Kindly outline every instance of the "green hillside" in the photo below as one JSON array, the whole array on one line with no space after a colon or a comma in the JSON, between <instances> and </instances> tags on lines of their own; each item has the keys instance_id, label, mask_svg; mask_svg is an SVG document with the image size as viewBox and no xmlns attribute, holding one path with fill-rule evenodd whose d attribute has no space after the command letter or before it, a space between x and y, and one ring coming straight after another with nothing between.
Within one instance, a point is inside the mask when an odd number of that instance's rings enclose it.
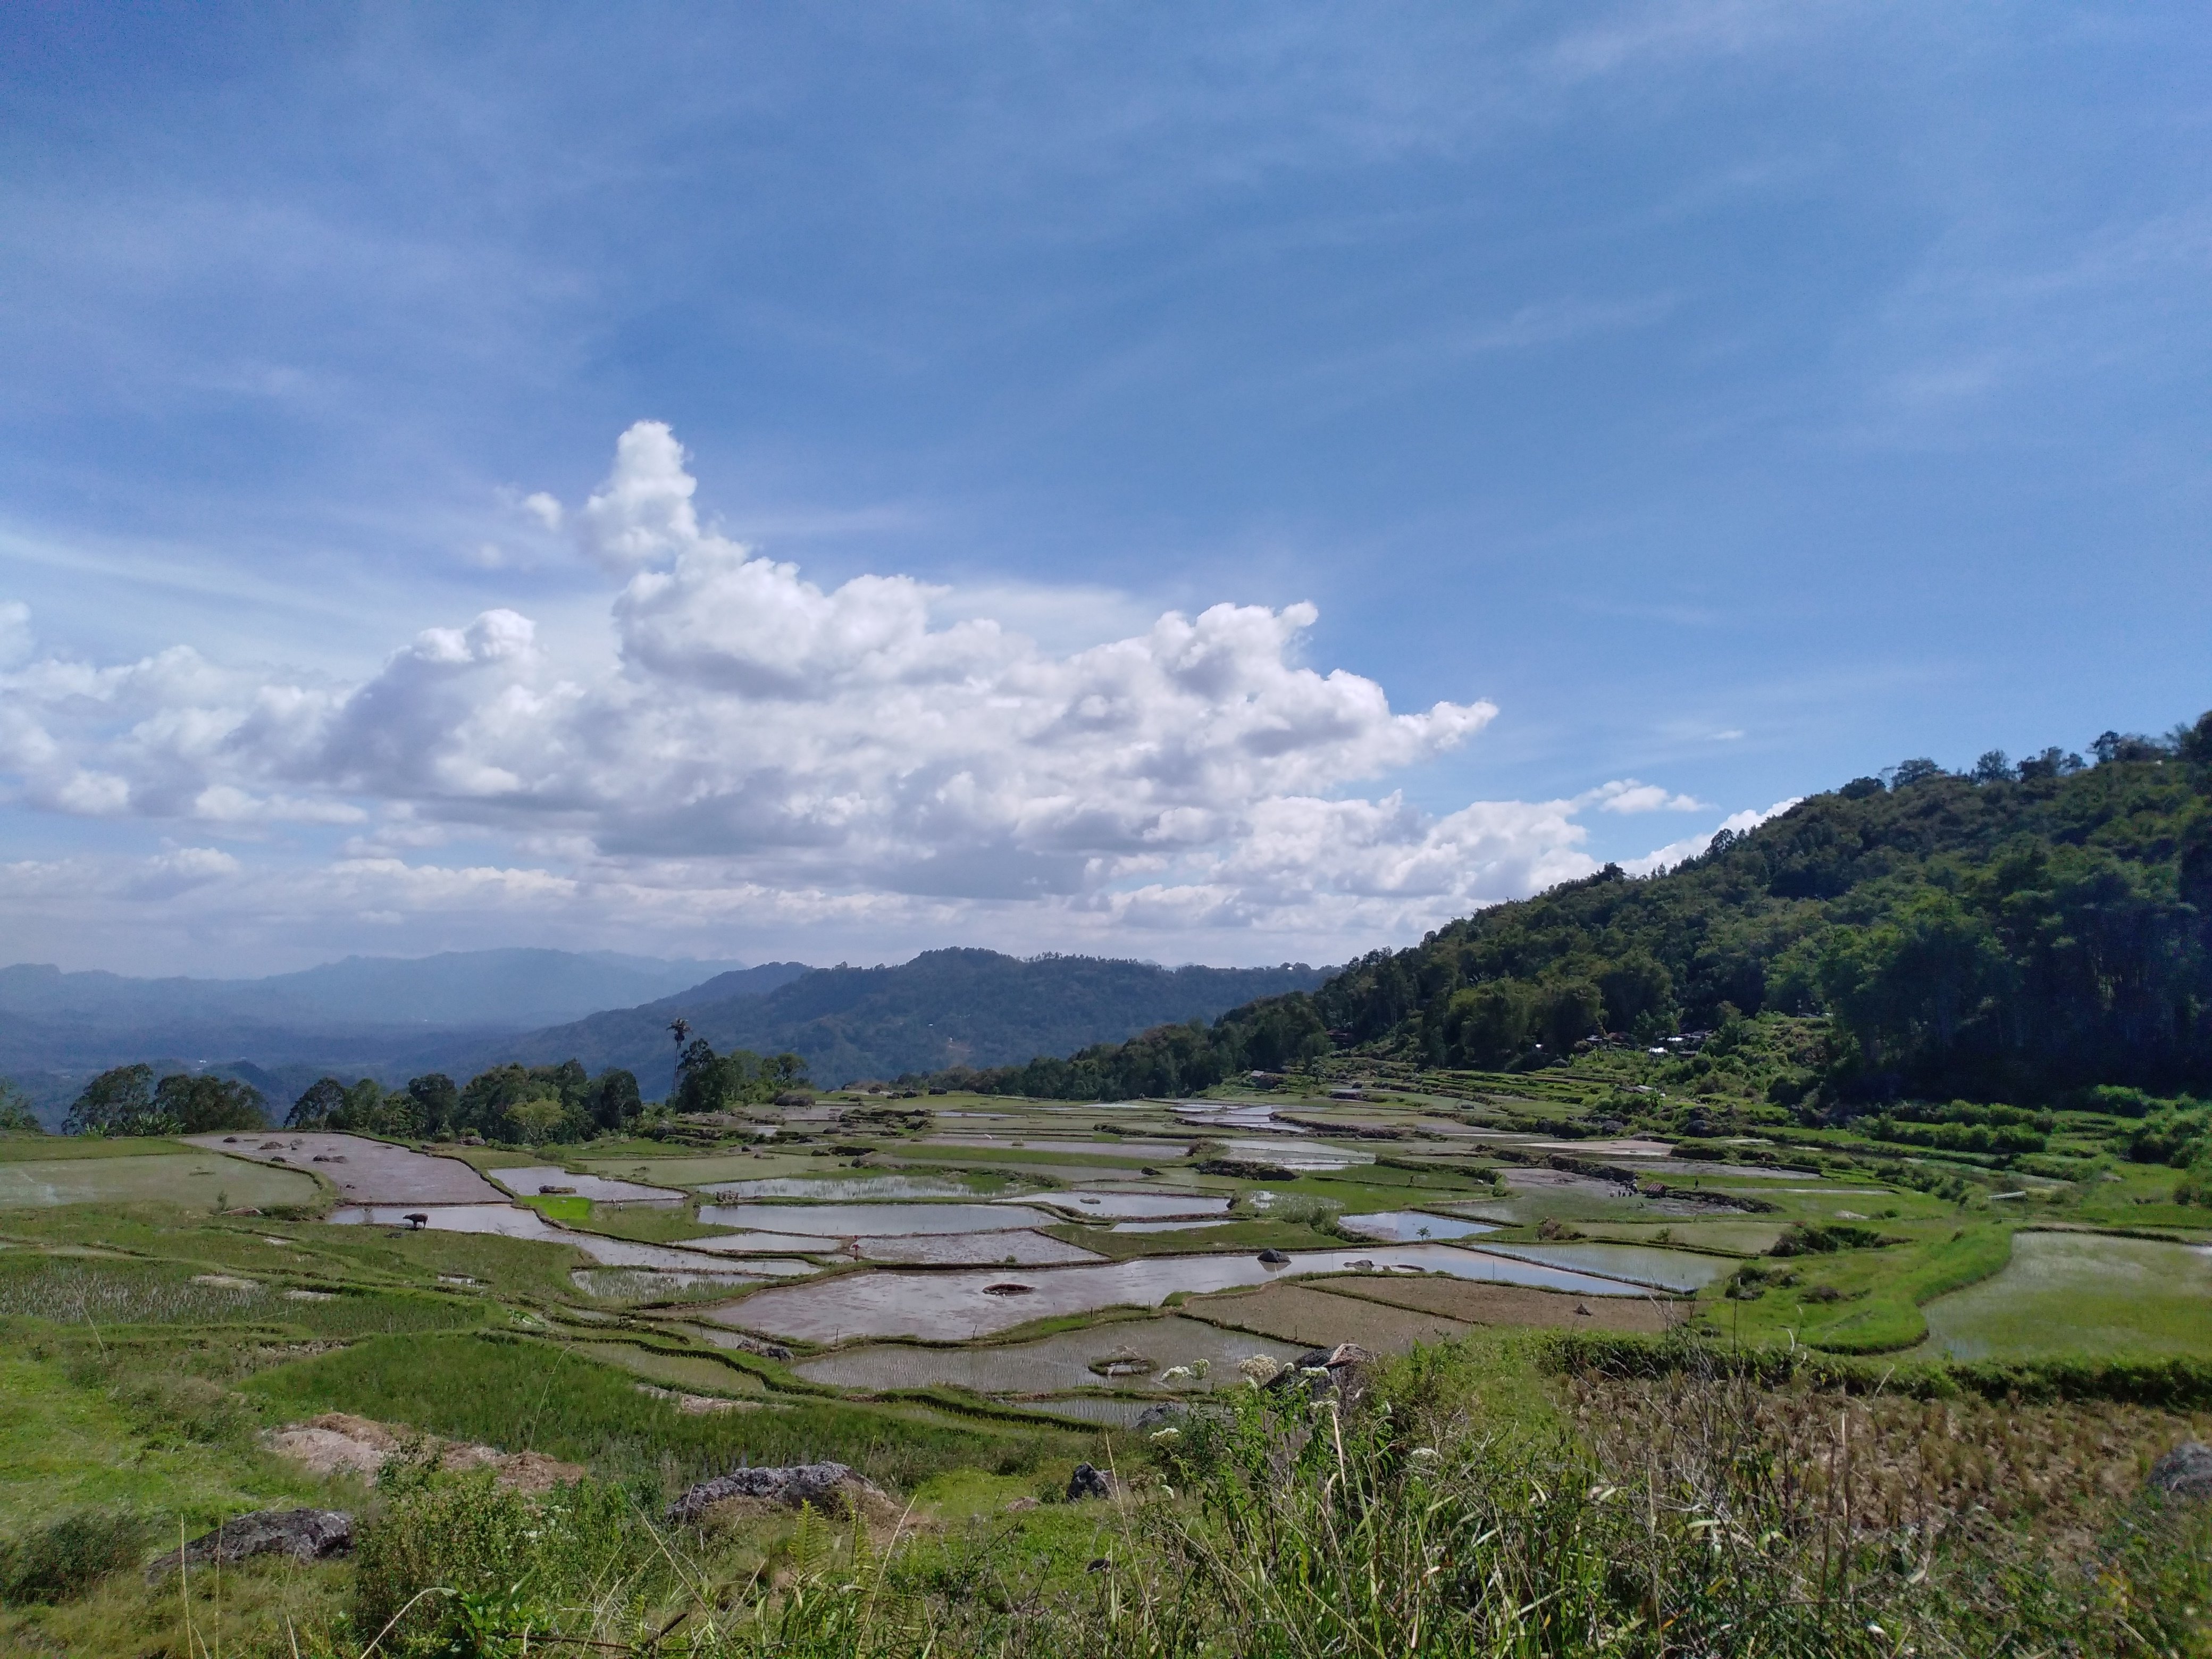
<instances>
[{"instance_id":1,"label":"green hillside","mask_svg":"<svg viewBox=\"0 0 2212 1659\"><path fill-rule=\"evenodd\" d=\"M2101 1085L2166 1095L2212 1087L2212 714L2163 740L2106 733L2089 763L2055 750L2016 767L1994 753L1966 775L1917 760L1810 799L1745 835L1721 834L1705 854L1643 879L1610 866L1592 877L1451 923L1411 948L1365 956L1315 991L1233 1009L1212 1025L1159 1028L1124 1043L953 1079L989 1091L1080 1097L1196 1091L1249 1069L1273 1070L1344 1048L1431 1066L1510 1072L1543 1068L1604 1033L1647 1044L1759 1015L1827 1015L1819 1043L1772 1072L1776 1099L1814 1112L1911 1097L2033 1104Z\"/></svg>"}]
</instances>

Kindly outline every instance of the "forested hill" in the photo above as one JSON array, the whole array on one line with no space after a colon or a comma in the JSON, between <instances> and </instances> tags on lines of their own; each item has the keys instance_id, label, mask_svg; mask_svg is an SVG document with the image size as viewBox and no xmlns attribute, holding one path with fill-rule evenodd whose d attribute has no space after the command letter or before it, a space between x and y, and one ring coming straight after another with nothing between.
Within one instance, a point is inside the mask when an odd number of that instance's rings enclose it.
<instances>
[{"instance_id":1,"label":"forested hill","mask_svg":"<svg viewBox=\"0 0 2212 1659\"><path fill-rule=\"evenodd\" d=\"M675 1054L668 1024L680 1014L694 1035L717 1048L799 1054L816 1083L829 1085L961 1065L997 1066L1042 1052L1071 1052L1089 1044L1118 1041L1165 1020L1206 1019L1256 997L1312 990L1328 972L1298 963L1260 969L1164 968L1149 963L1069 956L1018 958L985 950L954 948L928 951L895 967L815 969L762 994L716 997L717 981L638 1008L603 1012L568 1025L422 1055L422 1067L464 1075L501 1062L553 1063L575 1057L591 1072L615 1066L634 1072L648 1097L659 1097L671 1085Z\"/></svg>"},{"instance_id":2,"label":"forested hill","mask_svg":"<svg viewBox=\"0 0 2212 1659\"><path fill-rule=\"evenodd\" d=\"M1350 1045L1444 1065L1492 1069L1537 1066L1601 1030L1649 1038L1765 1011L1833 1015L1828 1084L1842 1099L1907 1094L2033 1101L2090 1084L2212 1091L2212 714L2163 740L2106 733L2091 763L2053 750L2016 768L1996 753L1964 775L1918 760L1816 796L1743 836L1720 835L1706 853L1667 872L1637 879L1615 868L1452 923L1413 947L1362 957L1314 993L1234 1009L1212 1027L1164 1028L1121 1044L964 1080L1007 1091L1076 1097L1178 1092Z\"/></svg>"}]
</instances>

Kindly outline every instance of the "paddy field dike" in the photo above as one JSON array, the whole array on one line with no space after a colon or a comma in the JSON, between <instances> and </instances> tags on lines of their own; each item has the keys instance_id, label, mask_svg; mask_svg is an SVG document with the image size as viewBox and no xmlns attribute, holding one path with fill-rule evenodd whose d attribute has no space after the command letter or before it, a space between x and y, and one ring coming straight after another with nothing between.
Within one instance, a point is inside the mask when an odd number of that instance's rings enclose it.
<instances>
[{"instance_id":1,"label":"paddy field dike","mask_svg":"<svg viewBox=\"0 0 2212 1659\"><path fill-rule=\"evenodd\" d=\"M954 1093L825 1094L578 1145L506 1146L276 1130L165 1139L0 1138L0 1652L65 1654L521 1652L521 1639L665 1653L1594 1651L2205 1651L2207 1504L2151 1480L2172 1449L2212 1434L2212 1212L2172 1201L2172 1172L2107 1158L2075 1179L1829 1135L1678 1139L1625 1127L1631 1062L1601 1054L1529 1075L1438 1071L1354 1056L1184 1099L1066 1102ZM353 1516L351 1552L148 1576L161 1553L245 1513L300 1507ZM667 1518L672 1498L730 1471L829 1462L856 1476L842 1504L730 1500L701 1522ZM1078 1465L1100 1471L1099 1496L1070 1496Z\"/></svg>"}]
</instances>

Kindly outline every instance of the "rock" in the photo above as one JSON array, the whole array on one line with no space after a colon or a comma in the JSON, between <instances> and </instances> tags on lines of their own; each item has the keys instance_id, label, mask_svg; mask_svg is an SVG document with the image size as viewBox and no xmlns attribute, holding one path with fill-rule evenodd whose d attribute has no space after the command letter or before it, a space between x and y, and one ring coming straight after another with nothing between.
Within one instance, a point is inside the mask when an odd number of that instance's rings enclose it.
<instances>
[{"instance_id":1,"label":"rock","mask_svg":"<svg viewBox=\"0 0 2212 1659\"><path fill-rule=\"evenodd\" d=\"M319 1474L348 1474L372 1480L391 1458L409 1452L435 1460L439 1468L453 1473L489 1468L500 1488L538 1493L586 1478L586 1469L536 1452L504 1453L490 1446L449 1442L343 1413L330 1413L264 1434L262 1442L270 1449Z\"/></svg>"},{"instance_id":2,"label":"rock","mask_svg":"<svg viewBox=\"0 0 2212 1659\"><path fill-rule=\"evenodd\" d=\"M353 1543L354 1519L349 1512L301 1509L255 1512L225 1522L217 1528L155 1559L147 1569L148 1582L155 1582L181 1567L218 1562L227 1564L259 1554L285 1553L300 1561L312 1561L349 1553Z\"/></svg>"},{"instance_id":3,"label":"rock","mask_svg":"<svg viewBox=\"0 0 2212 1659\"><path fill-rule=\"evenodd\" d=\"M2166 1497L2184 1499L2212 1500L2212 1449L2199 1442L2187 1440L2175 1446L2155 1462L2148 1477L2149 1486Z\"/></svg>"},{"instance_id":4,"label":"rock","mask_svg":"<svg viewBox=\"0 0 2212 1659\"><path fill-rule=\"evenodd\" d=\"M1291 1261L1289 1255L1277 1249L1269 1248L1259 1252L1257 1259L1262 1263L1267 1265L1287 1265Z\"/></svg>"},{"instance_id":5,"label":"rock","mask_svg":"<svg viewBox=\"0 0 2212 1659\"><path fill-rule=\"evenodd\" d=\"M1003 1297L1022 1296L1033 1293L1034 1287L1016 1282L1005 1282L985 1286L982 1293Z\"/></svg>"},{"instance_id":6,"label":"rock","mask_svg":"<svg viewBox=\"0 0 2212 1659\"><path fill-rule=\"evenodd\" d=\"M1076 1466L1071 1475L1066 1492L1067 1500L1073 1502L1091 1498L1110 1498L1114 1491L1114 1477L1087 1462L1081 1462Z\"/></svg>"},{"instance_id":7,"label":"rock","mask_svg":"<svg viewBox=\"0 0 2212 1659\"><path fill-rule=\"evenodd\" d=\"M1149 1407L1139 1414L1133 1426L1138 1433L1147 1434L1180 1423L1188 1416L1188 1408L1180 1404L1170 1402Z\"/></svg>"},{"instance_id":8,"label":"rock","mask_svg":"<svg viewBox=\"0 0 2212 1659\"><path fill-rule=\"evenodd\" d=\"M864 1498L889 1502L882 1489L841 1462L829 1462L787 1467L743 1468L692 1486L669 1505L665 1517L671 1524L696 1522L713 1507L733 1499L750 1499L795 1509L808 1504L823 1510L842 1510Z\"/></svg>"}]
</instances>

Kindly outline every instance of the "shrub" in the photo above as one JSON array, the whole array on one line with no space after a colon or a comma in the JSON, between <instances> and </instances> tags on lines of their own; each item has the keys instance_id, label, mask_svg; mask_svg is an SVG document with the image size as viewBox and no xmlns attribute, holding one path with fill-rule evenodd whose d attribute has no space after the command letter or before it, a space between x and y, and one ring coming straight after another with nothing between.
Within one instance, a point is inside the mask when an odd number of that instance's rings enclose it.
<instances>
[{"instance_id":1,"label":"shrub","mask_svg":"<svg viewBox=\"0 0 2212 1659\"><path fill-rule=\"evenodd\" d=\"M18 1605L64 1601L82 1594L104 1577L134 1564L147 1543L149 1529L145 1519L127 1511L94 1509L75 1511L0 1545L0 1604Z\"/></svg>"},{"instance_id":2,"label":"shrub","mask_svg":"<svg viewBox=\"0 0 2212 1659\"><path fill-rule=\"evenodd\" d=\"M622 1488L586 1481L534 1498L496 1488L489 1470L454 1478L418 1469L402 1474L386 1511L364 1530L356 1547L355 1627L369 1638L392 1626L384 1650L399 1653L476 1650L470 1638L494 1626L505 1634L589 1625L595 1606L660 1589L663 1558L645 1518Z\"/></svg>"}]
</instances>

